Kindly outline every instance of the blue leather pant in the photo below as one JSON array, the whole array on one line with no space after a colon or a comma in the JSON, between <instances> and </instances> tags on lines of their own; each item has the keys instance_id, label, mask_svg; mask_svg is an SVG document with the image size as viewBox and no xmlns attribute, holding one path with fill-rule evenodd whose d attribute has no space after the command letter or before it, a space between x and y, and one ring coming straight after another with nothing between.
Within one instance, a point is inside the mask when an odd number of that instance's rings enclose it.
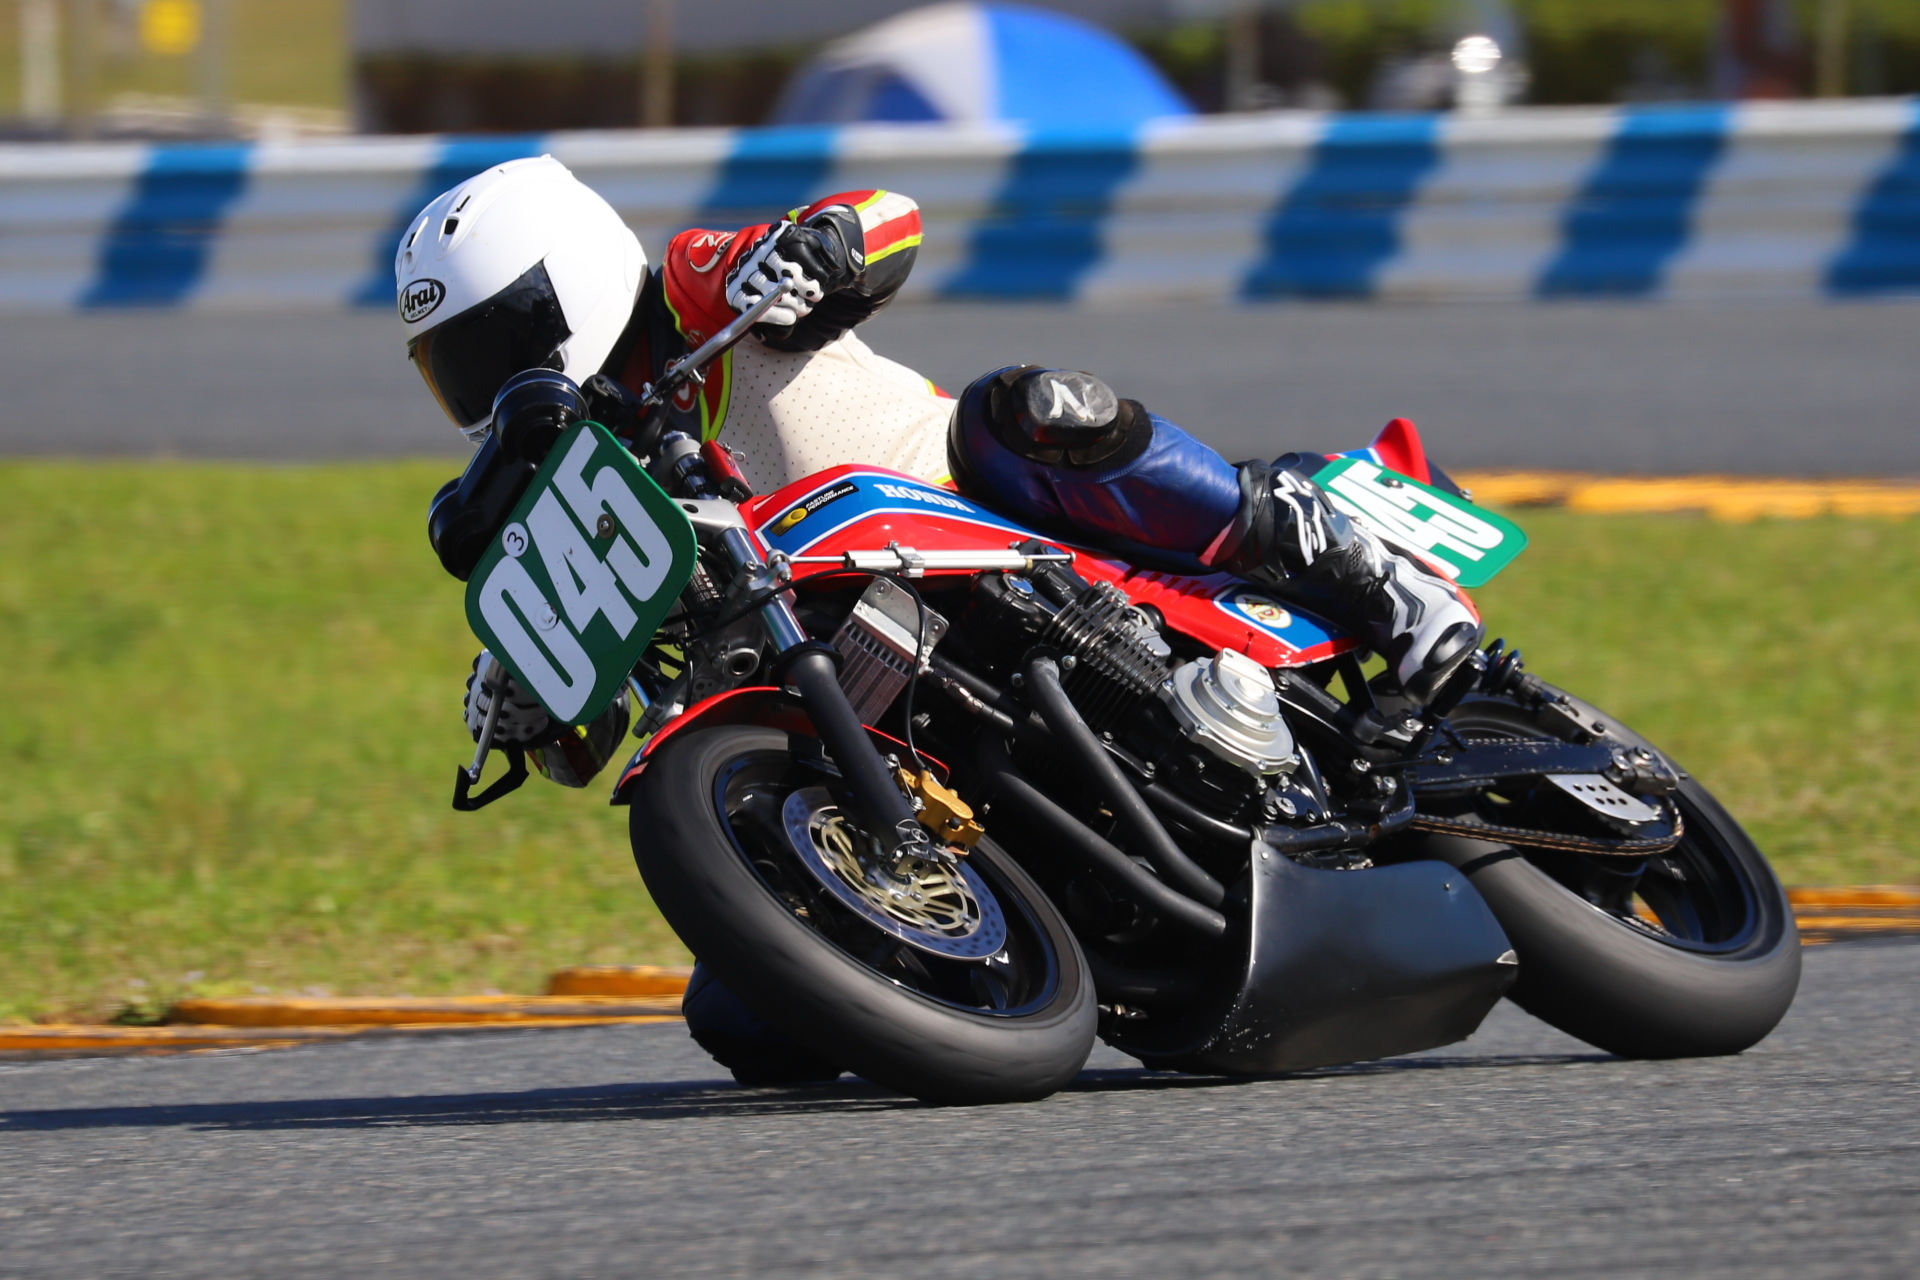
<instances>
[{"instance_id":1,"label":"blue leather pant","mask_svg":"<svg viewBox=\"0 0 1920 1280\"><path fill-rule=\"evenodd\" d=\"M961 395L948 443L955 481L966 495L1044 532L1110 549L1147 566L1182 572L1208 572L1199 557L1234 518L1242 496L1235 467L1168 419L1150 413L1151 438L1105 461L1081 465L1059 450L1019 450L992 429L986 410L988 387L996 372L971 384Z\"/></svg>"}]
</instances>

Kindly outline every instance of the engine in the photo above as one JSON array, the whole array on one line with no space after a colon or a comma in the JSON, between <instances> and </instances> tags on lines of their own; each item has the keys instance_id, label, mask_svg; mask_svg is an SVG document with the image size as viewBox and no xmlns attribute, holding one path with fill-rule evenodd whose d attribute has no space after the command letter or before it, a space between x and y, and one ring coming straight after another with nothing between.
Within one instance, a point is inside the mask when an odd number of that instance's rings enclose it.
<instances>
[{"instance_id":1,"label":"engine","mask_svg":"<svg viewBox=\"0 0 1920 1280\"><path fill-rule=\"evenodd\" d=\"M1268 671L1246 655L1232 650L1222 650L1211 658L1193 660L1179 667L1162 689L1162 701L1189 740L1203 747L1219 759L1259 779L1289 772L1300 763L1292 734L1281 713L1278 697Z\"/></svg>"},{"instance_id":2,"label":"engine","mask_svg":"<svg viewBox=\"0 0 1920 1280\"><path fill-rule=\"evenodd\" d=\"M1209 812L1232 822L1253 822L1301 760L1268 672L1252 659L1233 650L1178 660L1154 617L1110 583L1090 584L1066 567L1051 563L1026 575L984 575L975 586L967 631L971 642L1004 671L1017 672L1035 652L1057 657L1065 692L1087 724L1135 762L1136 770ZM1034 776L1051 776L1055 765L1030 749L1020 764Z\"/></svg>"},{"instance_id":3,"label":"engine","mask_svg":"<svg viewBox=\"0 0 1920 1280\"><path fill-rule=\"evenodd\" d=\"M972 603L984 626L974 628L974 634L987 636L997 659L1016 669L1034 649L1061 656L1062 684L1082 716L1097 732L1115 732L1135 707L1152 695L1166 677L1171 652L1152 621L1112 584L1090 585L1066 568L1050 564L1025 577L1003 575L982 577Z\"/></svg>"}]
</instances>

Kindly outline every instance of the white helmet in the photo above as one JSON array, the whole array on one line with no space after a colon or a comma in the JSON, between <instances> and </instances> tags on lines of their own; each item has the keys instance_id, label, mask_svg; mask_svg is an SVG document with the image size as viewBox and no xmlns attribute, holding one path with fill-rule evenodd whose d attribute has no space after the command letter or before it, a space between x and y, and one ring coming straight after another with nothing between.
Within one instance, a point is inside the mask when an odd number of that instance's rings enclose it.
<instances>
[{"instance_id":1,"label":"white helmet","mask_svg":"<svg viewBox=\"0 0 1920 1280\"><path fill-rule=\"evenodd\" d=\"M507 378L532 367L553 368L579 383L598 371L629 321L648 262L640 242L611 206L550 155L512 161L481 173L435 199L418 215L399 244L396 260L399 311L407 332L409 355L443 408L470 439L482 439L490 428L493 397Z\"/></svg>"}]
</instances>

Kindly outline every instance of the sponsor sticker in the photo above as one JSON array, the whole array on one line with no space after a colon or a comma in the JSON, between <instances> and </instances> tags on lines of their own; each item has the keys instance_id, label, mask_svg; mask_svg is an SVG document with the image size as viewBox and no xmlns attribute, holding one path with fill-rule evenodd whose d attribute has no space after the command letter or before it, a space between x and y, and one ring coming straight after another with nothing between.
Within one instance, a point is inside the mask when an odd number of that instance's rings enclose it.
<instances>
[{"instance_id":1,"label":"sponsor sticker","mask_svg":"<svg viewBox=\"0 0 1920 1280\"><path fill-rule=\"evenodd\" d=\"M770 532L776 535L786 533L815 511L857 492L859 486L847 481L842 481L805 499L778 518L771 527Z\"/></svg>"},{"instance_id":2,"label":"sponsor sticker","mask_svg":"<svg viewBox=\"0 0 1920 1280\"><path fill-rule=\"evenodd\" d=\"M874 489L884 497L944 508L972 515L977 510L971 504L943 490L883 482L874 484Z\"/></svg>"},{"instance_id":3,"label":"sponsor sticker","mask_svg":"<svg viewBox=\"0 0 1920 1280\"><path fill-rule=\"evenodd\" d=\"M445 298L446 289L443 283L431 278L423 278L406 284L401 288L399 302L401 315L405 323L412 324L417 323L433 313Z\"/></svg>"},{"instance_id":4,"label":"sponsor sticker","mask_svg":"<svg viewBox=\"0 0 1920 1280\"><path fill-rule=\"evenodd\" d=\"M1229 587L1214 597L1214 606L1240 624L1250 627L1279 642L1295 652L1304 652L1335 641L1340 635L1325 622L1307 613L1300 612L1259 591L1240 585Z\"/></svg>"},{"instance_id":5,"label":"sponsor sticker","mask_svg":"<svg viewBox=\"0 0 1920 1280\"><path fill-rule=\"evenodd\" d=\"M1233 595L1230 600L1232 608L1243 614L1252 621L1262 626L1278 630L1286 628L1292 620L1292 614L1278 603L1264 596L1249 592L1241 592Z\"/></svg>"}]
</instances>

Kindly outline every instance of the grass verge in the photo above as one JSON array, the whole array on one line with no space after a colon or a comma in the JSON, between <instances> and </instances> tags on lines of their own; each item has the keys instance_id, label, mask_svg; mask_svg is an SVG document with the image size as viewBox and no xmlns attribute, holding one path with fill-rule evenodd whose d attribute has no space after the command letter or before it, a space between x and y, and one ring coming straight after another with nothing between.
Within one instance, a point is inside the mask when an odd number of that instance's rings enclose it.
<instances>
[{"instance_id":1,"label":"grass verge","mask_svg":"<svg viewBox=\"0 0 1920 1280\"><path fill-rule=\"evenodd\" d=\"M0 651L9 657L0 751L0 1016L143 1016L186 994L533 991L551 968L592 963L685 963L685 953L651 908L630 864L623 811L607 809L600 786L578 794L539 782L482 815L456 815L446 805L454 766L470 751L457 704L474 643L463 623L460 588L439 571L423 539L425 500L448 470L444 463L315 466L24 463L0 465ZM1524 647L1532 668L1636 725L1699 774L1751 828L1790 883L1920 881L1920 794L1895 782L1920 775L1920 597L1920 523L1833 519L1729 525L1686 516L1587 516L1522 512L1534 546L1479 598L1493 631Z\"/></svg>"}]
</instances>

